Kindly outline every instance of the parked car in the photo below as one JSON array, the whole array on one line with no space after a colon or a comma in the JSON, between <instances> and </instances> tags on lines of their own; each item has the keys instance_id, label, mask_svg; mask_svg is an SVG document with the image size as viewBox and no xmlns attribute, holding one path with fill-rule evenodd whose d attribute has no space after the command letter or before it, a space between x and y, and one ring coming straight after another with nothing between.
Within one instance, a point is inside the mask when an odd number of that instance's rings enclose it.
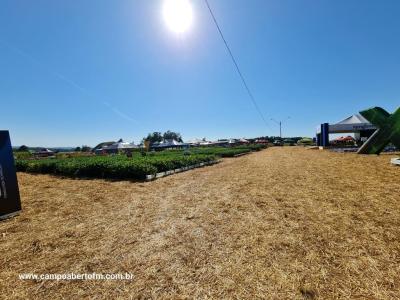
<instances>
[{"instance_id":1,"label":"parked car","mask_svg":"<svg viewBox=\"0 0 400 300\"><path fill-rule=\"evenodd\" d=\"M284 145L291 146L295 146L295 141L291 139L284 139L283 142Z\"/></svg>"},{"instance_id":2,"label":"parked car","mask_svg":"<svg viewBox=\"0 0 400 300\"><path fill-rule=\"evenodd\" d=\"M398 149L397 148L397 147L393 145L389 145L385 147L383 151L386 152L395 152L400 150Z\"/></svg>"}]
</instances>

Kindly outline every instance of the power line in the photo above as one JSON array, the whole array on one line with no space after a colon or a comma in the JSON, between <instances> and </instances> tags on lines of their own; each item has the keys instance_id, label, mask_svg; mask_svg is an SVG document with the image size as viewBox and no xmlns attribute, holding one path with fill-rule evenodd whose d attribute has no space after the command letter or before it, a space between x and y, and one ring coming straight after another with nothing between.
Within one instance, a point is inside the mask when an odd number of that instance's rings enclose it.
<instances>
[{"instance_id":1,"label":"power line","mask_svg":"<svg viewBox=\"0 0 400 300\"><path fill-rule=\"evenodd\" d=\"M221 29L211 8L209 4L208 0L204 0L208 8L214 22L223 41L233 62L238 73L249 96L254 106L265 124L268 128L270 127L259 107L243 75L233 54L223 34Z\"/></svg>"}]
</instances>

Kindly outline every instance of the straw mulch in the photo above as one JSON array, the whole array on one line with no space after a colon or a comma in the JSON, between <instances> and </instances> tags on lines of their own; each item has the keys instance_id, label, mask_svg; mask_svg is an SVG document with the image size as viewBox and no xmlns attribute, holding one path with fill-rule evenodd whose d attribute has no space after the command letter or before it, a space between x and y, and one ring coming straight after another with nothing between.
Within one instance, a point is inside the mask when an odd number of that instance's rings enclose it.
<instances>
[{"instance_id":1,"label":"straw mulch","mask_svg":"<svg viewBox=\"0 0 400 300\"><path fill-rule=\"evenodd\" d=\"M95 299L176 298L317 299L400 299L400 168L389 165L391 155L369 156L336 153L292 147L270 149L233 159L226 159L220 164L182 173L145 183L124 181L78 180L41 175L18 174L24 210L20 216L0 223L0 297L50 299L90 298ZM24 281L18 279L18 273L133 273L135 277L132 281Z\"/></svg>"}]
</instances>

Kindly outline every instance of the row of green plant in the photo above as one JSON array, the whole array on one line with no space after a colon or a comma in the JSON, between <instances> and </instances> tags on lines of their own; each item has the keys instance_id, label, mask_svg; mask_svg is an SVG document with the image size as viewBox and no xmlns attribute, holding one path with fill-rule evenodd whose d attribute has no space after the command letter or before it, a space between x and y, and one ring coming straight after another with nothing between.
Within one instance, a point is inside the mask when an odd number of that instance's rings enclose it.
<instances>
[{"instance_id":1,"label":"row of green plant","mask_svg":"<svg viewBox=\"0 0 400 300\"><path fill-rule=\"evenodd\" d=\"M232 157L236 156L240 154L248 153L252 151L251 149L245 148L240 149L234 148L229 148L219 147L217 148L203 148L195 149L194 148L193 153L200 154L212 154L221 157L225 158L226 157Z\"/></svg>"},{"instance_id":2,"label":"row of green plant","mask_svg":"<svg viewBox=\"0 0 400 300\"><path fill-rule=\"evenodd\" d=\"M34 173L53 174L76 177L114 178L123 179L144 179L146 175L152 174L189 166L203 162L209 162L217 160L214 155L207 155L197 154L189 156L177 153L175 155L165 156L156 156L128 158L122 155L112 156L108 156L80 157L64 159L51 159L29 160L16 160L16 169L19 171Z\"/></svg>"},{"instance_id":3,"label":"row of green plant","mask_svg":"<svg viewBox=\"0 0 400 300\"><path fill-rule=\"evenodd\" d=\"M60 156L56 158L40 159L32 159L22 156L22 159L16 159L16 167L18 171L34 173L53 174L76 177L114 178L125 179L144 179L146 175L172 170L197 164L203 162L215 161L219 157L232 157L236 155L253 151L258 151L266 147L262 145L248 145L229 148L221 147L207 147L193 148L185 150L170 150L158 152L153 152L133 153L132 157L128 157L124 155L94 156Z\"/></svg>"},{"instance_id":4,"label":"row of green plant","mask_svg":"<svg viewBox=\"0 0 400 300\"><path fill-rule=\"evenodd\" d=\"M212 154L221 157L233 157L241 154L248 153L254 151L259 151L267 147L264 145L259 145L253 144L255 145L247 145L232 147L209 147L196 148L192 150L193 153L202 154Z\"/></svg>"},{"instance_id":5,"label":"row of green plant","mask_svg":"<svg viewBox=\"0 0 400 300\"><path fill-rule=\"evenodd\" d=\"M14 151L13 154L15 159L28 159L33 157L33 155L28 151Z\"/></svg>"},{"instance_id":6,"label":"row of green plant","mask_svg":"<svg viewBox=\"0 0 400 300\"><path fill-rule=\"evenodd\" d=\"M185 155L199 154L212 155L224 158L225 157L233 157L240 154L248 153L254 151L259 151L267 147L263 145L243 145L245 146L227 147L194 147L183 150L181 149L174 149L170 150L156 151L132 153L132 157L139 156L144 156L148 157L159 156L164 157L173 156L177 154L177 153Z\"/></svg>"},{"instance_id":7,"label":"row of green plant","mask_svg":"<svg viewBox=\"0 0 400 300\"><path fill-rule=\"evenodd\" d=\"M158 152L152 152L142 153L144 149L135 149L131 150L132 156L164 156L175 155L176 152L183 153L213 154L222 157L231 157L235 155L252 151L258 151L266 147L266 145L256 144L251 144L249 145L245 145L233 147L195 147L184 150L179 149L175 150L166 150ZM60 152L55 154L56 159L62 159L80 157L93 156L95 153L85 152ZM19 160L28 159L35 159L35 156L31 152L27 151L14 151L14 155L15 159Z\"/></svg>"},{"instance_id":8,"label":"row of green plant","mask_svg":"<svg viewBox=\"0 0 400 300\"><path fill-rule=\"evenodd\" d=\"M90 156L94 155L93 153L89 152L58 152L60 153L55 153L55 157L59 159L69 158L73 157ZM29 159L33 159L37 158L34 154L28 151L14 151L13 154L14 158L18 160Z\"/></svg>"}]
</instances>

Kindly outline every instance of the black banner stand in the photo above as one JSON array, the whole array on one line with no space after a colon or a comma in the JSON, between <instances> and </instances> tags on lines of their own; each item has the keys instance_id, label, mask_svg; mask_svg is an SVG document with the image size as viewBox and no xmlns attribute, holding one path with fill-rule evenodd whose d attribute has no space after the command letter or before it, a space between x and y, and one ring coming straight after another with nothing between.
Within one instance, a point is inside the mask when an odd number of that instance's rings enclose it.
<instances>
[{"instance_id":1,"label":"black banner stand","mask_svg":"<svg viewBox=\"0 0 400 300\"><path fill-rule=\"evenodd\" d=\"M0 130L0 220L2 220L13 216L17 214L21 211L21 205L18 185L15 166L14 163L14 158L10 139L9 132Z\"/></svg>"}]
</instances>

